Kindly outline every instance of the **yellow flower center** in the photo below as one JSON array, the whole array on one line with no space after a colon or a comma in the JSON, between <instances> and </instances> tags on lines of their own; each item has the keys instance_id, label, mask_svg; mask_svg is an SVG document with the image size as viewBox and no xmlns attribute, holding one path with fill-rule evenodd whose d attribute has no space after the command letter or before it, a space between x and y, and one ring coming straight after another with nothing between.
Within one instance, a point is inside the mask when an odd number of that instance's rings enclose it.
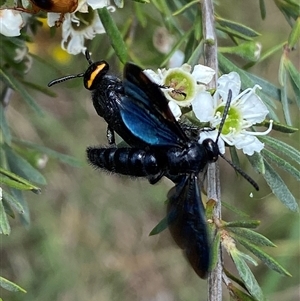
<instances>
[{"instance_id":1,"label":"yellow flower center","mask_svg":"<svg viewBox=\"0 0 300 301\"><path fill-rule=\"evenodd\" d=\"M233 131L237 132L240 131L242 123L242 117L239 110L238 111L236 107L230 107L227 115L226 118L224 125L222 129L222 134L226 135ZM225 107L223 104L222 106L218 107L215 115L219 116L223 116Z\"/></svg>"}]
</instances>

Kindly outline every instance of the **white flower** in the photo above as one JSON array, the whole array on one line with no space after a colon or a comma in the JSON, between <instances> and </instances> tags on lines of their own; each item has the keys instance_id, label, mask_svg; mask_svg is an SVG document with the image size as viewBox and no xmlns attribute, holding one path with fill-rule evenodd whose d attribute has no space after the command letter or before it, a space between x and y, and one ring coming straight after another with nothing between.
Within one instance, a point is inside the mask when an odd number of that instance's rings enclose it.
<instances>
[{"instance_id":1,"label":"white flower","mask_svg":"<svg viewBox=\"0 0 300 301\"><path fill-rule=\"evenodd\" d=\"M80 0L76 9L73 13L68 13L64 14L64 20L62 24L62 40L61 45L64 50L73 55L85 52L86 48L84 45L85 39L89 39L92 40L96 34L101 34L105 32L105 30L97 12L96 9L106 7L112 12L116 9L112 6L110 6L110 0ZM57 21L61 20L61 14L55 13L48 13L48 25L51 27L55 25Z\"/></svg>"},{"instance_id":2,"label":"white flower","mask_svg":"<svg viewBox=\"0 0 300 301\"><path fill-rule=\"evenodd\" d=\"M0 33L8 37L20 36L20 31L23 27L25 24L22 17L20 12L10 9L2 9L4 10L0 10Z\"/></svg>"},{"instance_id":3,"label":"white flower","mask_svg":"<svg viewBox=\"0 0 300 301\"><path fill-rule=\"evenodd\" d=\"M201 65L196 65L191 73L192 68L189 64L184 64L180 67L167 69L158 69L157 73L151 70L146 70L144 71L153 81L167 88L164 91L165 95L168 100L173 101L180 106L189 106L200 91L204 91L206 89L206 85L211 81L215 73L214 69Z\"/></svg>"},{"instance_id":4,"label":"white flower","mask_svg":"<svg viewBox=\"0 0 300 301\"><path fill-rule=\"evenodd\" d=\"M71 54L77 54L81 52L84 53L86 49L84 45L85 39L93 39L96 34L100 34L105 32L104 28L100 20L98 13L94 10L90 10L88 14L84 13L82 14L78 13L66 14L65 19L62 26L62 40L61 45L64 50ZM78 17L83 17L84 20L88 22L85 23L81 22L82 20Z\"/></svg>"},{"instance_id":5,"label":"white flower","mask_svg":"<svg viewBox=\"0 0 300 301\"><path fill-rule=\"evenodd\" d=\"M247 131L246 129L257 123L259 123L265 120L267 114L269 113L267 108L258 95L255 93L256 89L260 87L256 84L253 88L249 88L240 93L241 83L239 75L235 72L231 72L231 73L221 76L218 81L217 89L213 97L207 92L200 92L192 103L193 110L197 118L202 122L209 122L212 128L217 128L220 124L226 103L229 96L229 89L232 93L232 97L229 110L220 136L224 142L231 146L234 146L238 149L242 149L245 154L249 155L253 155L254 152L260 152L265 145L254 136L264 135L268 134L272 128L272 122L270 122L270 126L268 130L264 132L259 132ZM225 153L225 148L223 147L219 149L221 153ZM204 140L203 133L201 133L200 143ZM214 132L206 132L210 135Z\"/></svg>"}]
</instances>

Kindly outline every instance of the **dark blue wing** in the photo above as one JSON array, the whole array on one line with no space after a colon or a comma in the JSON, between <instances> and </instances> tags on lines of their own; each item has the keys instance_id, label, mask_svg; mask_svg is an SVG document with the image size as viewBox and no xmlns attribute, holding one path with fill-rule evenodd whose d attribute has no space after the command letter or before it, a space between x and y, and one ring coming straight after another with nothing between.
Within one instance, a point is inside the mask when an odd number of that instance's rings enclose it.
<instances>
[{"instance_id":1,"label":"dark blue wing","mask_svg":"<svg viewBox=\"0 0 300 301\"><path fill-rule=\"evenodd\" d=\"M127 128L137 137L146 143L153 146L179 146L188 139L178 123L177 122L169 108L167 100L157 84L151 81L143 72L141 68L131 63L127 63L124 68L124 77L123 84L125 95L122 97L120 105L120 111L122 119Z\"/></svg>"},{"instance_id":2,"label":"dark blue wing","mask_svg":"<svg viewBox=\"0 0 300 301\"><path fill-rule=\"evenodd\" d=\"M168 195L168 205L167 214L169 229L173 238L179 247L183 249L185 255L196 273L202 278L206 279L210 264L210 245L208 237L204 206L202 202L198 181L196 176L192 175L187 176L182 178L180 182L175 187L171 189Z\"/></svg>"}]
</instances>

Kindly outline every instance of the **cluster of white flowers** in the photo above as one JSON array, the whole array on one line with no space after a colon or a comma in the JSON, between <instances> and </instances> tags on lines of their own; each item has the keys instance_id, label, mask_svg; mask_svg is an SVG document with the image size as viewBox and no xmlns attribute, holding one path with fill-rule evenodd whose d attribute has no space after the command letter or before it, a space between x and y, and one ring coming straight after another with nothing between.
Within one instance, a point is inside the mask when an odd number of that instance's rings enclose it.
<instances>
[{"instance_id":1,"label":"cluster of white flowers","mask_svg":"<svg viewBox=\"0 0 300 301\"><path fill-rule=\"evenodd\" d=\"M85 39L93 39L96 34L101 34L105 32L103 25L96 10L100 8L107 7L110 11L114 11L115 7L110 5L110 0L78 0L77 8L72 12L63 14L62 27L62 40L61 44L63 49L73 55L85 52L86 48L84 45ZM20 31L26 24L26 20L28 16L26 13L11 9L0 10L0 33L6 36L11 37L21 35ZM61 13L48 12L47 17L47 22L50 27L55 26L57 21L58 21L62 18Z\"/></svg>"},{"instance_id":2,"label":"cluster of white flowers","mask_svg":"<svg viewBox=\"0 0 300 301\"><path fill-rule=\"evenodd\" d=\"M249 128L258 123L263 122L269 112L267 108L260 98L256 93L256 89L261 87L256 85L241 92L241 81L238 73L234 72L222 75L218 80L216 91L212 94L207 89L207 85L214 77L215 71L208 67L200 65L196 65L192 71L191 66L185 64L178 68L172 68L168 70L161 70L159 69L157 73L151 70L145 70L145 73L155 82L160 85L167 87L164 92L169 101L169 106L175 117L178 121L181 115L181 107L191 107L196 118L203 123L209 123L209 126L216 130L202 131L199 139L199 143L208 138L216 139L226 103L229 97L229 91L231 91L231 99L230 108L226 117L218 142L219 148L221 153L225 153L225 143L238 149L242 149L245 154L252 155L256 152L260 152L264 148L264 144L258 140L256 136L268 134L272 128L272 120L268 129L264 132L258 132L247 130Z\"/></svg>"}]
</instances>

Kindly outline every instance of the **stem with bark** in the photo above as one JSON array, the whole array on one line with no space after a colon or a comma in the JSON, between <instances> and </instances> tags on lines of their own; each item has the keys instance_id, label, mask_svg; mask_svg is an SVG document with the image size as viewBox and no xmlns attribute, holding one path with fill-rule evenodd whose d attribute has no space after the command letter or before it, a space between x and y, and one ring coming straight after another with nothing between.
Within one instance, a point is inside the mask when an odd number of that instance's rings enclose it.
<instances>
[{"instance_id":1,"label":"stem with bark","mask_svg":"<svg viewBox=\"0 0 300 301\"><path fill-rule=\"evenodd\" d=\"M209 85L210 88L215 88L217 79L218 71L217 48L217 41L214 23L214 9L212 0L203 0L201 4L202 6L202 17L204 41L204 64L215 70L215 76ZM218 163L213 163L208 165L207 180L207 196L208 200L213 199L216 203L214 210L214 218L221 219L221 193L220 184L219 167ZM208 301L222 301L222 262L221 247L220 247L217 264L214 270L210 272L208 280Z\"/></svg>"}]
</instances>

